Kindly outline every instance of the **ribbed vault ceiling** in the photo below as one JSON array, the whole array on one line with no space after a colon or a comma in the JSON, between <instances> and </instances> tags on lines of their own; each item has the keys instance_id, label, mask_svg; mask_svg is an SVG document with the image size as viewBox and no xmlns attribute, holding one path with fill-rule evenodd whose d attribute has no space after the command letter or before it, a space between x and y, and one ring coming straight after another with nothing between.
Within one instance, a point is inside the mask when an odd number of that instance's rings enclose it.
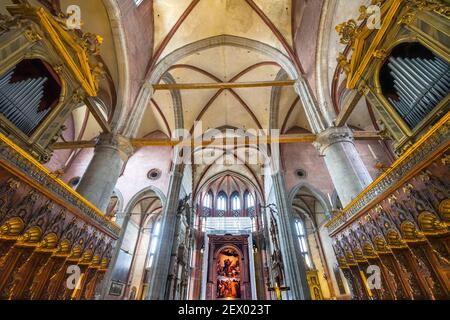
<instances>
[{"instance_id":1,"label":"ribbed vault ceiling","mask_svg":"<svg viewBox=\"0 0 450 320\"><path fill-rule=\"evenodd\" d=\"M273 47L281 53L287 55L282 43L275 33L245 0L192 1L188 0L156 0L154 4L155 44L155 52L163 48L158 59L161 60L175 50L199 40L224 34L237 36L258 41ZM248 129L269 128L270 108L272 88L259 88L224 90L203 90L181 91L184 127L191 132L195 122L201 120L203 129L227 126ZM274 60L258 52L247 49L228 46L216 46L193 54L183 58L170 67L168 72L177 83L246 82L275 80L280 68ZM160 130L168 135L175 129L174 105L170 93L165 91L157 91L146 113L138 135L143 136L155 130ZM291 1L286 0L278 1L260 0L254 2L270 20L273 25L281 34L287 44L291 45ZM281 123L295 100L296 95L293 88L284 88L280 109ZM295 120L288 123L293 126L302 126L304 122ZM291 110L294 119L301 118L296 116L299 111ZM301 109L300 103L296 103L293 109Z\"/></svg>"},{"instance_id":2,"label":"ribbed vault ceiling","mask_svg":"<svg viewBox=\"0 0 450 320\"><path fill-rule=\"evenodd\" d=\"M289 56L285 46L292 46L291 9L291 0L274 1L268 0L253 1L258 9L254 9L246 0L219 0L209 1L175 0L155 0L154 5L155 42L156 64L176 50L200 40L221 35L230 35L257 41L271 47L281 55ZM201 121L202 131L197 127L195 132L203 132L212 128L268 129L270 125L272 95L274 90L270 87L224 90L188 90L180 91L183 120L183 127L193 133L196 121ZM248 82L277 80L281 67L273 58L254 50L225 45L221 45L195 52L175 62L167 71L176 83ZM255 164L244 164L245 158L254 155L258 150L247 148L224 148L220 149L202 148L194 152L194 159L212 154L221 163L213 165L197 165L194 176L197 182L226 170L232 170L249 177L254 181L261 180L260 174L262 162ZM166 91L157 91L147 109L138 136L144 136L156 130L160 130L169 136L176 129L173 93ZM280 90L278 119L280 127L286 131L293 127L303 127L309 129L302 106L293 88L287 87ZM160 82L165 83L164 76Z\"/></svg>"}]
</instances>

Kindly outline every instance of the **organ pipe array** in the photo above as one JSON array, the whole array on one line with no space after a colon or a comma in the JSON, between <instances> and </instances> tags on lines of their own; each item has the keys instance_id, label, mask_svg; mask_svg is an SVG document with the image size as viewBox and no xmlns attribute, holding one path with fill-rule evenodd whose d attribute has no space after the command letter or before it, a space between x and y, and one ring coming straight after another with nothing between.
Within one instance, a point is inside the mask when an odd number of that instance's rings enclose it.
<instances>
[{"instance_id":1,"label":"organ pipe array","mask_svg":"<svg viewBox=\"0 0 450 320\"><path fill-rule=\"evenodd\" d=\"M32 78L16 82L11 83L11 79L14 73L13 69L0 78L0 111L3 115L5 117L24 133L30 135L43 119L49 112L50 108L40 111L39 109L44 93L44 85L48 79L45 77Z\"/></svg>"},{"instance_id":2,"label":"organ pipe array","mask_svg":"<svg viewBox=\"0 0 450 320\"><path fill-rule=\"evenodd\" d=\"M394 80L394 87L399 97L398 101L389 97L391 103L410 128L416 127L429 113L436 106L450 93L450 66L443 60L437 57L432 59L391 57L388 64L390 73Z\"/></svg>"}]
</instances>

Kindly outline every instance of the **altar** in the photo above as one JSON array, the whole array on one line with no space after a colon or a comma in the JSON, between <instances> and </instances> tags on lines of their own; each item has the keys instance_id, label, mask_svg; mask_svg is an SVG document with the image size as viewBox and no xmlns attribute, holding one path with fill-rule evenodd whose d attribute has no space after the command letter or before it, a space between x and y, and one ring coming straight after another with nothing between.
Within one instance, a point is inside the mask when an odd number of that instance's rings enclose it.
<instances>
[{"instance_id":1,"label":"altar","mask_svg":"<svg viewBox=\"0 0 450 320\"><path fill-rule=\"evenodd\" d=\"M256 299L255 270L253 253L252 249L253 245L252 235L247 222L244 218L231 219L234 223L230 226L230 219L210 218L207 224L205 238L204 270L208 270L203 274L202 289L202 299L211 300L249 300Z\"/></svg>"}]
</instances>

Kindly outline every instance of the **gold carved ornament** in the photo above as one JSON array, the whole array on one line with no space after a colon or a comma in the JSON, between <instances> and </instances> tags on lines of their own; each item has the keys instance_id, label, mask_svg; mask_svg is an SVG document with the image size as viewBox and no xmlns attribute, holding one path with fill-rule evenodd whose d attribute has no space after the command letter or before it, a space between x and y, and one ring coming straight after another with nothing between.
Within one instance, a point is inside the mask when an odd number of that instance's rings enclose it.
<instances>
[{"instance_id":1,"label":"gold carved ornament","mask_svg":"<svg viewBox=\"0 0 450 320\"><path fill-rule=\"evenodd\" d=\"M450 5L446 4L441 0L406 0L408 9L406 13L401 17L399 22L403 24L411 24L414 20L416 15L416 11L433 11L447 18L450 18Z\"/></svg>"},{"instance_id":2,"label":"gold carved ornament","mask_svg":"<svg viewBox=\"0 0 450 320\"><path fill-rule=\"evenodd\" d=\"M347 89L354 89L361 78L363 73L373 59L382 59L386 57L386 53L377 49L391 25L398 19L398 23L403 24L410 24L415 17L417 11L433 11L447 18L450 18L450 6L441 0L387 0L383 2L379 0L373 0L370 4L380 6L382 19L381 24L381 28L377 31L368 29L366 26L359 27L356 21L352 19L337 26L336 30L341 37L341 43L350 45L353 51L352 56L348 62L342 54L339 54L338 61L341 66L345 66L344 70L348 73ZM367 6L360 6L360 15L357 20L362 21L369 19L368 10ZM371 41L369 48L365 50L365 43L368 38L373 32L377 32ZM398 18L398 16L403 7L408 8L402 16Z\"/></svg>"},{"instance_id":3,"label":"gold carved ornament","mask_svg":"<svg viewBox=\"0 0 450 320\"><path fill-rule=\"evenodd\" d=\"M338 60L341 65L346 65L348 75L347 86L348 89L354 89L361 78L363 73L371 61L375 58L383 57L383 53L378 50L378 46L381 42L393 21L395 20L404 0L388 0L381 4L381 1L373 0L371 5L381 5L381 15L383 18L381 22L381 26L379 30L370 30L366 25L359 26L355 20L350 20L337 26L336 30L341 37L341 43L346 44L351 46L353 52L349 62L344 62L340 53ZM369 18L367 11L368 7L362 6L360 9L360 15L357 21L363 21ZM371 39L369 48L367 50L365 45L366 41L373 32L376 32L375 36Z\"/></svg>"},{"instance_id":4,"label":"gold carved ornament","mask_svg":"<svg viewBox=\"0 0 450 320\"><path fill-rule=\"evenodd\" d=\"M450 6L443 1L441 0L407 0L409 5L411 5L415 7L419 10L433 11L442 15L446 17L450 17Z\"/></svg>"},{"instance_id":5,"label":"gold carved ornament","mask_svg":"<svg viewBox=\"0 0 450 320\"><path fill-rule=\"evenodd\" d=\"M356 37L358 33L358 24L355 20L351 19L336 26L336 30L340 36L340 40L341 44L352 44Z\"/></svg>"}]
</instances>

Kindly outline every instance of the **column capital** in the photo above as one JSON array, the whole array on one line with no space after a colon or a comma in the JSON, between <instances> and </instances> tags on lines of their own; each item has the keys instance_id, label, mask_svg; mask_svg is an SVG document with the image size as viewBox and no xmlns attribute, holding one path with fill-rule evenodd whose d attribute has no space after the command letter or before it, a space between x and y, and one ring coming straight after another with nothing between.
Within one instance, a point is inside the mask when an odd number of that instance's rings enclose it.
<instances>
[{"instance_id":1,"label":"column capital","mask_svg":"<svg viewBox=\"0 0 450 320\"><path fill-rule=\"evenodd\" d=\"M119 134L111 133L105 133L99 135L96 145L96 150L104 148L110 148L118 151L120 156L123 161L126 161L132 155L134 150L132 145L130 139L126 137Z\"/></svg>"},{"instance_id":2,"label":"column capital","mask_svg":"<svg viewBox=\"0 0 450 320\"><path fill-rule=\"evenodd\" d=\"M321 155L324 155L325 150L330 146L336 143L346 142L354 144L354 137L353 132L350 128L346 127L330 127L323 131L317 135L317 139L313 144L319 151Z\"/></svg>"}]
</instances>

